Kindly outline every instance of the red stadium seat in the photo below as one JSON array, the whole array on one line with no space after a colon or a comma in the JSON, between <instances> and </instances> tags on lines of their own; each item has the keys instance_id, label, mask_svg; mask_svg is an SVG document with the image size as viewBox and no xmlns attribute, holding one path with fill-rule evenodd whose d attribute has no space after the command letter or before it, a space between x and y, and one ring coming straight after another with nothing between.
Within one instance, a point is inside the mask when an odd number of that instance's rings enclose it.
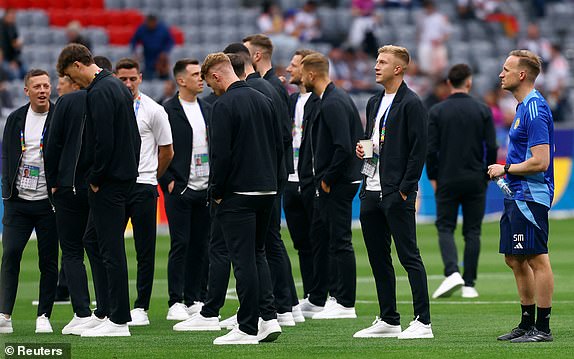
<instances>
[{"instance_id":1,"label":"red stadium seat","mask_svg":"<svg viewBox=\"0 0 574 359\"><path fill-rule=\"evenodd\" d=\"M29 0L7 0L6 3L5 7L7 8L24 9L30 8L31 4L31 1Z\"/></svg>"},{"instance_id":2,"label":"red stadium seat","mask_svg":"<svg viewBox=\"0 0 574 359\"><path fill-rule=\"evenodd\" d=\"M127 25L126 17L123 11L117 11L110 10L106 11L107 24L108 26L119 27L126 25Z\"/></svg>"},{"instance_id":3,"label":"red stadium seat","mask_svg":"<svg viewBox=\"0 0 574 359\"><path fill-rule=\"evenodd\" d=\"M179 45L185 44L184 43L185 41L185 37L183 32L177 27L173 26L174 27L170 27L170 32L173 37L176 44Z\"/></svg>"},{"instance_id":4,"label":"red stadium seat","mask_svg":"<svg viewBox=\"0 0 574 359\"><path fill-rule=\"evenodd\" d=\"M50 24L52 26L62 27L67 26L70 20L67 11L57 9L59 10L50 10L48 14L49 14Z\"/></svg>"},{"instance_id":5,"label":"red stadium seat","mask_svg":"<svg viewBox=\"0 0 574 359\"><path fill-rule=\"evenodd\" d=\"M109 27L105 30L107 30L109 38L109 43L113 45L128 45L134 33L134 29L130 28L122 27Z\"/></svg>"},{"instance_id":6,"label":"red stadium seat","mask_svg":"<svg viewBox=\"0 0 574 359\"><path fill-rule=\"evenodd\" d=\"M30 8L43 9L47 9L51 8L51 1L49 0L30 0Z\"/></svg>"}]
</instances>

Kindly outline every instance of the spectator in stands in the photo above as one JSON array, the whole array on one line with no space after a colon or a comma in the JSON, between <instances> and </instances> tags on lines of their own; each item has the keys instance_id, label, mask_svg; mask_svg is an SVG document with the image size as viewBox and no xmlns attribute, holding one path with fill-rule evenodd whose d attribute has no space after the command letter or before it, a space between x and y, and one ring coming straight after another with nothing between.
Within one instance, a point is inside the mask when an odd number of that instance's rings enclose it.
<instances>
[{"instance_id":1,"label":"spectator in stands","mask_svg":"<svg viewBox=\"0 0 574 359\"><path fill-rule=\"evenodd\" d=\"M418 38L419 42L418 47L418 60L421 71L435 78L442 76L448 64L448 56L446 42L451 31L450 23L445 15L438 12L434 2L430 0L424 0L423 5L425 11L423 16L418 20Z\"/></svg>"},{"instance_id":2,"label":"spectator in stands","mask_svg":"<svg viewBox=\"0 0 574 359\"><path fill-rule=\"evenodd\" d=\"M408 67L404 78L405 82L409 84L409 88L415 92L419 97L424 98L431 92L432 86L432 81L426 76L420 73L418 64L412 59Z\"/></svg>"},{"instance_id":3,"label":"spectator in stands","mask_svg":"<svg viewBox=\"0 0 574 359\"><path fill-rule=\"evenodd\" d=\"M10 70L8 65L4 63L4 58L2 50L0 48L0 117L1 115L1 108L13 108L12 97L6 85L6 82L10 80L10 73L9 75Z\"/></svg>"},{"instance_id":4,"label":"spectator in stands","mask_svg":"<svg viewBox=\"0 0 574 359\"><path fill-rule=\"evenodd\" d=\"M92 51L91 42L89 39L81 34L82 28L81 24L78 20L74 20L69 23L66 30L66 35L68 39L68 43L77 43L83 45Z\"/></svg>"},{"instance_id":5,"label":"spectator in stands","mask_svg":"<svg viewBox=\"0 0 574 359\"><path fill-rule=\"evenodd\" d=\"M176 85L174 81L170 79L164 81L163 92L161 96L157 100L156 98L156 102L162 105L168 100L172 98L176 93Z\"/></svg>"},{"instance_id":6,"label":"spectator in stands","mask_svg":"<svg viewBox=\"0 0 574 359\"><path fill-rule=\"evenodd\" d=\"M530 23L527 28L526 37L521 39L518 44L518 48L525 49L532 51L534 53L539 54L543 62L543 66L545 69L550 60L551 52L551 43L546 39L540 36L539 26L535 23Z\"/></svg>"},{"instance_id":7,"label":"spectator in stands","mask_svg":"<svg viewBox=\"0 0 574 359\"><path fill-rule=\"evenodd\" d=\"M494 125L498 128L504 126L504 115L500 106L498 102L498 89L492 89L487 91L484 97L484 101L489 108L492 113Z\"/></svg>"},{"instance_id":8,"label":"spectator in stands","mask_svg":"<svg viewBox=\"0 0 574 359\"><path fill-rule=\"evenodd\" d=\"M321 37L320 21L317 14L317 2L314 0L307 0L300 11L295 15L293 23L294 28L289 34L296 37L303 42L312 42L319 41Z\"/></svg>"},{"instance_id":9,"label":"spectator in stands","mask_svg":"<svg viewBox=\"0 0 574 359\"><path fill-rule=\"evenodd\" d=\"M347 91L350 91L352 87L352 80L351 65L347 62L348 56L345 56L345 52L341 48L335 47L330 50L328 57L330 64L329 69L330 67L330 77L335 85L336 86L342 88Z\"/></svg>"},{"instance_id":10,"label":"spectator in stands","mask_svg":"<svg viewBox=\"0 0 574 359\"><path fill-rule=\"evenodd\" d=\"M144 65L144 78L149 79L153 79L156 75L156 65L161 54L168 55L174 45L174 39L166 25L159 21L156 15L151 14L147 16L143 24L138 27L129 44L134 52L137 45L141 44L143 48Z\"/></svg>"},{"instance_id":11,"label":"spectator in stands","mask_svg":"<svg viewBox=\"0 0 574 359\"><path fill-rule=\"evenodd\" d=\"M350 53L352 52L354 56L352 70L352 92L372 92L376 91L375 85L377 84L373 81L374 75L374 69L372 65L372 60L367 54L367 53L361 50L353 51L351 48L346 51Z\"/></svg>"},{"instance_id":12,"label":"spectator in stands","mask_svg":"<svg viewBox=\"0 0 574 359\"><path fill-rule=\"evenodd\" d=\"M555 122L564 122L570 111L570 107L568 101L568 90L570 83L570 70L568 60L562 55L560 45L555 44L550 47L550 56L548 65L544 76L543 87L549 104L552 111L553 118Z\"/></svg>"},{"instance_id":13,"label":"spectator in stands","mask_svg":"<svg viewBox=\"0 0 574 359\"><path fill-rule=\"evenodd\" d=\"M6 9L0 25L0 40L1 46L4 56L4 60L9 67L10 71L9 75L11 80L15 78L22 78L25 76L26 70L21 61L21 51L23 44L23 42L19 35L16 25L16 13L14 9Z\"/></svg>"},{"instance_id":14,"label":"spectator in stands","mask_svg":"<svg viewBox=\"0 0 574 359\"><path fill-rule=\"evenodd\" d=\"M268 35L279 34L283 33L284 28L283 19L280 6L275 3L271 1L265 0L262 5L262 10L261 14L257 17L257 25L259 29L259 32Z\"/></svg>"},{"instance_id":15,"label":"spectator in stands","mask_svg":"<svg viewBox=\"0 0 574 359\"><path fill-rule=\"evenodd\" d=\"M443 78L435 83L433 90L424 100L424 104L428 111L432 106L444 100L449 96L450 90L448 85L446 79Z\"/></svg>"},{"instance_id":16,"label":"spectator in stands","mask_svg":"<svg viewBox=\"0 0 574 359\"><path fill-rule=\"evenodd\" d=\"M349 45L356 49L361 48L371 54L376 54L377 50L377 41L374 35L375 30L378 24L379 19L375 12L375 0L352 0L351 7L351 12L353 16L353 20L349 32L348 41Z\"/></svg>"}]
</instances>

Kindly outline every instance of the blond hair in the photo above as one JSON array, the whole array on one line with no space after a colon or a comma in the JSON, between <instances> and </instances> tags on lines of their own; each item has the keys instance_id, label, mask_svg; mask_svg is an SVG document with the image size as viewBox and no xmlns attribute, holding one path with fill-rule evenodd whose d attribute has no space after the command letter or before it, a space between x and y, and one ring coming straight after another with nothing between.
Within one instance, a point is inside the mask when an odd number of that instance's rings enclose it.
<instances>
[{"instance_id":1,"label":"blond hair","mask_svg":"<svg viewBox=\"0 0 574 359\"><path fill-rule=\"evenodd\" d=\"M541 72L542 64L540 57L528 50L514 50L509 53L509 57L510 56L518 57L519 61L518 60L518 65L526 69L530 76L529 76L531 81L534 82L536 78Z\"/></svg>"},{"instance_id":2,"label":"blond hair","mask_svg":"<svg viewBox=\"0 0 574 359\"><path fill-rule=\"evenodd\" d=\"M226 63L230 65L231 67L231 63L230 60L228 56L222 52L218 52L216 53L212 53L207 56L204 61L201 67L201 75L203 79L205 79L208 73L211 68L222 63Z\"/></svg>"},{"instance_id":3,"label":"blond hair","mask_svg":"<svg viewBox=\"0 0 574 359\"><path fill-rule=\"evenodd\" d=\"M378 54L384 53L388 53L392 55L399 60L404 63L404 68L406 69L410 62L410 56L408 50L404 47L402 47L394 45L386 45L378 49Z\"/></svg>"},{"instance_id":4,"label":"blond hair","mask_svg":"<svg viewBox=\"0 0 574 359\"><path fill-rule=\"evenodd\" d=\"M309 71L311 71L324 75L328 76L329 72L329 62L327 58L322 54L317 52L314 52L307 55L302 59L301 63L302 67Z\"/></svg>"}]
</instances>

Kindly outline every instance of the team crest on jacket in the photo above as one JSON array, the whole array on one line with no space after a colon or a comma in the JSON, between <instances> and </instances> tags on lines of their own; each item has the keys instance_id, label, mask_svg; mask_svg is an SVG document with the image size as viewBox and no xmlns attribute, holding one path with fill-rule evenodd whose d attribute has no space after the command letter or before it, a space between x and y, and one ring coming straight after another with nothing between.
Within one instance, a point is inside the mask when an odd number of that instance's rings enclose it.
<instances>
[{"instance_id":1,"label":"team crest on jacket","mask_svg":"<svg viewBox=\"0 0 574 359\"><path fill-rule=\"evenodd\" d=\"M514 129L517 129L519 127L520 123L520 118L517 118L514 125Z\"/></svg>"}]
</instances>

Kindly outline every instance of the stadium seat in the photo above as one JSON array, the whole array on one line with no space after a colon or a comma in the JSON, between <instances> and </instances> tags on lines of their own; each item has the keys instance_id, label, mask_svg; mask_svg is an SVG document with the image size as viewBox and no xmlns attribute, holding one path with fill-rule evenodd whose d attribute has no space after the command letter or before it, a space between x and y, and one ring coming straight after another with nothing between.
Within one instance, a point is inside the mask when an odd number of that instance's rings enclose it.
<instances>
[{"instance_id":1,"label":"stadium seat","mask_svg":"<svg viewBox=\"0 0 574 359\"><path fill-rule=\"evenodd\" d=\"M174 26L170 27L170 32L173 38L174 38L174 42L178 45L182 45L185 41L184 33L178 28Z\"/></svg>"}]
</instances>

